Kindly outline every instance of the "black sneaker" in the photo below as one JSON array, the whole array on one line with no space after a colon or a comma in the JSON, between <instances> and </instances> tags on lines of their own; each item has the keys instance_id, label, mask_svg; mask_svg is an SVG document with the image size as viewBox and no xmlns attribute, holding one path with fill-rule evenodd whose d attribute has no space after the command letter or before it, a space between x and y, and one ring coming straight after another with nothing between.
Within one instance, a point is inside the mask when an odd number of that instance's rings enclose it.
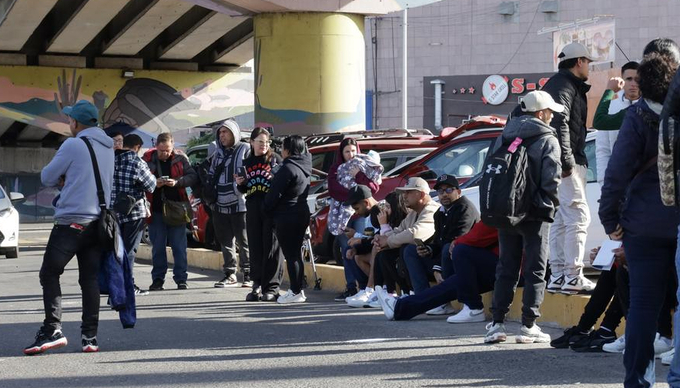
<instances>
[{"instance_id":1,"label":"black sneaker","mask_svg":"<svg viewBox=\"0 0 680 388\"><path fill-rule=\"evenodd\" d=\"M164 282L163 280L159 279L155 279L156 280L153 280L152 284L149 288L149 291L157 291L164 290L163 286Z\"/></svg>"},{"instance_id":2,"label":"black sneaker","mask_svg":"<svg viewBox=\"0 0 680 388\"><path fill-rule=\"evenodd\" d=\"M99 352L99 348L96 336L89 338L88 338L84 335L82 335L82 341L81 339L82 347L82 352L87 353Z\"/></svg>"},{"instance_id":3,"label":"black sneaker","mask_svg":"<svg viewBox=\"0 0 680 388\"><path fill-rule=\"evenodd\" d=\"M62 334L61 330L57 330L52 333L47 333L41 328L36 334L34 343L27 347L23 351L25 355L34 355L43 353L48 350L61 348L68 344L66 337Z\"/></svg>"},{"instance_id":4,"label":"black sneaker","mask_svg":"<svg viewBox=\"0 0 680 388\"><path fill-rule=\"evenodd\" d=\"M268 292L265 292L261 295L260 300L266 302L276 302L279 296L279 292L266 291Z\"/></svg>"},{"instance_id":5,"label":"black sneaker","mask_svg":"<svg viewBox=\"0 0 680 388\"><path fill-rule=\"evenodd\" d=\"M602 347L605 344L613 342L616 340L616 335L610 331L598 329L599 330L592 331L588 336L584 337L570 345L571 349L576 352L603 352Z\"/></svg>"},{"instance_id":6,"label":"black sneaker","mask_svg":"<svg viewBox=\"0 0 680 388\"><path fill-rule=\"evenodd\" d=\"M340 294L335 297L333 301L340 302L345 302L346 298L350 297L354 295L358 292L356 288L350 288L352 289L347 289Z\"/></svg>"},{"instance_id":7,"label":"black sneaker","mask_svg":"<svg viewBox=\"0 0 680 388\"><path fill-rule=\"evenodd\" d=\"M134 287L134 292L136 296L142 296L150 294L148 290L144 290L140 288L135 284Z\"/></svg>"},{"instance_id":8,"label":"black sneaker","mask_svg":"<svg viewBox=\"0 0 680 388\"><path fill-rule=\"evenodd\" d=\"M249 293L248 293L246 297L245 301L252 302L261 300L260 299L260 295L257 291L253 291Z\"/></svg>"},{"instance_id":9,"label":"black sneaker","mask_svg":"<svg viewBox=\"0 0 680 388\"><path fill-rule=\"evenodd\" d=\"M569 348L571 344L572 344L579 340L588 336L588 332L583 332L578 329L577 326L574 326L566 330L565 330L563 335L550 342L551 347L555 348L564 349Z\"/></svg>"},{"instance_id":10,"label":"black sneaker","mask_svg":"<svg viewBox=\"0 0 680 388\"><path fill-rule=\"evenodd\" d=\"M250 277L249 274L250 273L244 273L243 280L241 287L244 288L252 288L253 286L253 282Z\"/></svg>"},{"instance_id":11,"label":"black sneaker","mask_svg":"<svg viewBox=\"0 0 680 388\"><path fill-rule=\"evenodd\" d=\"M187 283L185 281L181 281L177 283L177 289L180 290L187 290L189 288Z\"/></svg>"}]
</instances>

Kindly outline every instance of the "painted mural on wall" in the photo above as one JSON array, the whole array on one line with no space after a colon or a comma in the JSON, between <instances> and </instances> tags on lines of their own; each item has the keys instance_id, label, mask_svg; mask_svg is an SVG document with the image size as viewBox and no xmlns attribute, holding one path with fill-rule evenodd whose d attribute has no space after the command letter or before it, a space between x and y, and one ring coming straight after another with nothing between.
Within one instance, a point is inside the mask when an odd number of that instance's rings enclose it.
<instances>
[{"instance_id":1,"label":"painted mural on wall","mask_svg":"<svg viewBox=\"0 0 680 388\"><path fill-rule=\"evenodd\" d=\"M137 126L150 133L183 130L229 117L236 117L253 113L253 73L202 73L192 72L135 70L135 78L125 79L121 77L121 71L116 69L64 69L60 68L0 66L0 115L12 119L64 134L68 134L67 118L61 114L61 108L81 99L90 100L100 109L101 121L105 127L119 121Z\"/></svg>"}]
</instances>

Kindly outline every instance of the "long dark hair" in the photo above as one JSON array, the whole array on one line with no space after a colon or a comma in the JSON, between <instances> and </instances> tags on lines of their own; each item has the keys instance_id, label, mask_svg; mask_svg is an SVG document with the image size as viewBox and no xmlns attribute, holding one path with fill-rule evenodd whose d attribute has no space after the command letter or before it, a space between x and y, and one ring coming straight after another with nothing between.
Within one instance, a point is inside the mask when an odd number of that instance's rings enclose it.
<instances>
[{"instance_id":1,"label":"long dark hair","mask_svg":"<svg viewBox=\"0 0 680 388\"><path fill-rule=\"evenodd\" d=\"M656 53L651 53L646 56L638 69L638 83L640 92L643 97L658 103L663 104L671 82L674 75L677 69L677 63L674 63L671 57Z\"/></svg>"},{"instance_id":2,"label":"long dark hair","mask_svg":"<svg viewBox=\"0 0 680 388\"><path fill-rule=\"evenodd\" d=\"M306 144L305 144L304 140L301 136L297 135L292 135L285 138L283 142L283 149L287 151L290 156L298 156L303 154L307 152Z\"/></svg>"},{"instance_id":3,"label":"long dark hair","mask_svg":"<svg viewBox=\"0 0 680 388\"><path fill-rule=\"evenodd\" d=\"M269 131L265 128L261 127L255 127L252 131L250 137L250 141L255 141L255 139L261 135L265 134L270 142L271 140L271 135ZM273 152L271 146L270 146L267 151L265 155L265 162L270 163L272 156ZM251 144L251 155L255 156L254 148Z\"/></svg>"},{"instance_id":4,"label":"long dark hair","mask_svg":"<svg viewBox=\"0 0 680 388\"><path fill-rule=\"evenodd\" d=\"M385 200L390 206L391 211L388 217L388 223L393 229L400 225L403 220L406 216L408 211L402 199L402 196L394 192L390 192L385 198ZM374 206L371 210L371 222L375 228L379 228L380 224L377 217L380 210L379 206Z\"/></svg>"},{"instance_id":5,"label":"long dark hair","mask_svg":"<svg viewBox=\"0 0 680 388\"><path fill-rule=\"evenodd\" d=\"M353 138L346 138L341 141L339 148L340 160L336 163L341 164L347 161L344 160L344 148L349 145L352 145L356 147L358 152L358 146L357 141Z\"/></svg>"}]
</instances>

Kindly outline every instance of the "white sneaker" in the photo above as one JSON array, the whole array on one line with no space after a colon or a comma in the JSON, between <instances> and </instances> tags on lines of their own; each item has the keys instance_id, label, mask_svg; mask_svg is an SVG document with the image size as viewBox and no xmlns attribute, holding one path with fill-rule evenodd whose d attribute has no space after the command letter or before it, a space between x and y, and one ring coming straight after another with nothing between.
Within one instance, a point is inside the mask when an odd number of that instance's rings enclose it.
<instances>
[{"instance_id":1,"label":"white sneaker","mask_svg":"<svg viewBox=\"0 0 680 388\"><path fill-rule=\"evenodd\" d=\"M490 323L486 325L487 334L485 335L484 342L487 343L497 343L506 341L507 336L504 325L499 323L490 322Z\"/></svg>"},{"instance_id":2,"label":"white sneaker","mask_svg":"<svg viewBox=\"0 0 680 388\"><path fill-rule=\"evenodd\" d=\"M557 293L561 291L562 287L564 284L564 275L555 276L551 274L550 276L550 280L546 288L547 291L551 293Z\"/></svg>"},{"instance_id":3,"label":"white sneaker","mask_svg":"<svg viewBox=\"0 0 680 388\"><path fill-rule=\"evenodd\" d=\"M580 274L576 276L565 276L564 280L564 284L561 289L561 294L573 295L581 293L591 293L595 287L595 283L586 278L583 274Z\"/></svg>"},{"instance_id":4,"label":"white sneaker","mask_svg":"<svg viewBox=\"0 0 680 388\"><path fill-rule=\"evenodd\" d=\"M304 294L304 291L301 290L299 294L295 294L290 290L288 290L285 294L281 296L277 299L277 303L282 304L302 303L306 301L306 298Z\"/></svg>"},{"instance_id":5,"label":"white sneaker","mask_svg":"<svg viewBox=\"0 0 680 388\"><path fill-rule=\"evenodd\" d=\"M657 332L654 342L654 349L656 358L661 358L661 354L669 351L673 348L672 339L660 336Z\"/></svg>"},{"instance_id":6,"label":"white sneaker","mask_svg":"<svg viewBox=\"0 0 680 388\"><path fill-rule=\"evenodd\" d=\"M454 315L447 318L447 323L463 323L484 322L486 319L483 309L470 309L465 303L462 310L458 313Z\"/></svg>"},{"instance_id":7,"label":"white sneaker","mask_svg":"<svg viewBox=\"0 0 680 388\"><path fill-rule=\"evenodd\" d=\"M455 311L452 307L450 307L452 306L448 303L442 305L427 311L426 314L429 315L450 315L456 312Z\"/></svg>"},{"instance_id":8,"label":"white sneaker","mask_svg":"<svg viewBox=\"0 0 680 388\"><path fill-rule=\"evenodd\" d=\"M376 286L376 292L385 317L389 320L394 320L394 307L396 303L397 298L389 294L379 286Z\"/></svg>"},{"instance_id":9,"label":"white sneaker","mask_svg":"<svg viewBox=\"0 0 680 388\"><path fill-rule=\"evenodd\" d=\"M669 365L672 363L674 356L675 350L673 347L672 349L660 355L662 364L665 365Z\"/></svg>"},{"instance_id":10,"label":"white sneaker","mask_svg":"<svg viewBox=\"0 0 680 388\"><path fill-rule=\"evenodd\" d=\"M615 341L610 343L604 344L601 349L605 352L612 353L623 353L625 349L625 337L626 336L622 335Z\"/></svg>"},{"instance_id":11,"label":"white sneaker","mask_svg":"<svg viewBox=\"0 0 680 388\"><path fill-rule=\"evenodd\" d=\"M356 295L354 297L348 298L347 303L349 307L355 308L359 308L363 307L368 304L370 299L374 295L374 290L371 288L367 288Z\"/></svg>"},{"instance_id":12,"label":"white sneaker","mask_svg":"<svg viewBox=\"0 0 680 388\"><path fill-rule=\"evenodd\" d=\"M348 303L349 303L349 301L355 298L359 298L363 296L366 292L366 289L362 289L357 293L356 294L345 298L345 302Z\"/></svg>"},{"instance_id":13,"label":"white sneaker","mask_svg":"<svg viewBox=\"0 0 680 388\"><path fill-rule=\"evenodd\" d=\"M522 343L526 344L537 343L548 343L552 340L549 334L543 332L538 325L535 324L530 328L524 325L520 329L520 334L516 335L516 343Z\"/></svg>"}]
</instances>

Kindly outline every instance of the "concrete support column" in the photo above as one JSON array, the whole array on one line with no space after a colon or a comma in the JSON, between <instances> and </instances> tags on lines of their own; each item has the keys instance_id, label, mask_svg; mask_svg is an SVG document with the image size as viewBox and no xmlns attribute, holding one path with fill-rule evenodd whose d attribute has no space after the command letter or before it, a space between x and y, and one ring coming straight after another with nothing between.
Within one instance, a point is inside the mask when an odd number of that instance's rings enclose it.
<instances>
[{"instance_id":1,"label":"concrete support column","mask_svg":"<svg viewBox=\"0 0 680 388\"><path fill-rule=\"evenodd\" d=\"M276 135L324 133L365 129L365 61L364 16L355 14L321 13L268 13L254 16L255 42L255 125L272 125Z\"/></svg>"}]
</instances>

